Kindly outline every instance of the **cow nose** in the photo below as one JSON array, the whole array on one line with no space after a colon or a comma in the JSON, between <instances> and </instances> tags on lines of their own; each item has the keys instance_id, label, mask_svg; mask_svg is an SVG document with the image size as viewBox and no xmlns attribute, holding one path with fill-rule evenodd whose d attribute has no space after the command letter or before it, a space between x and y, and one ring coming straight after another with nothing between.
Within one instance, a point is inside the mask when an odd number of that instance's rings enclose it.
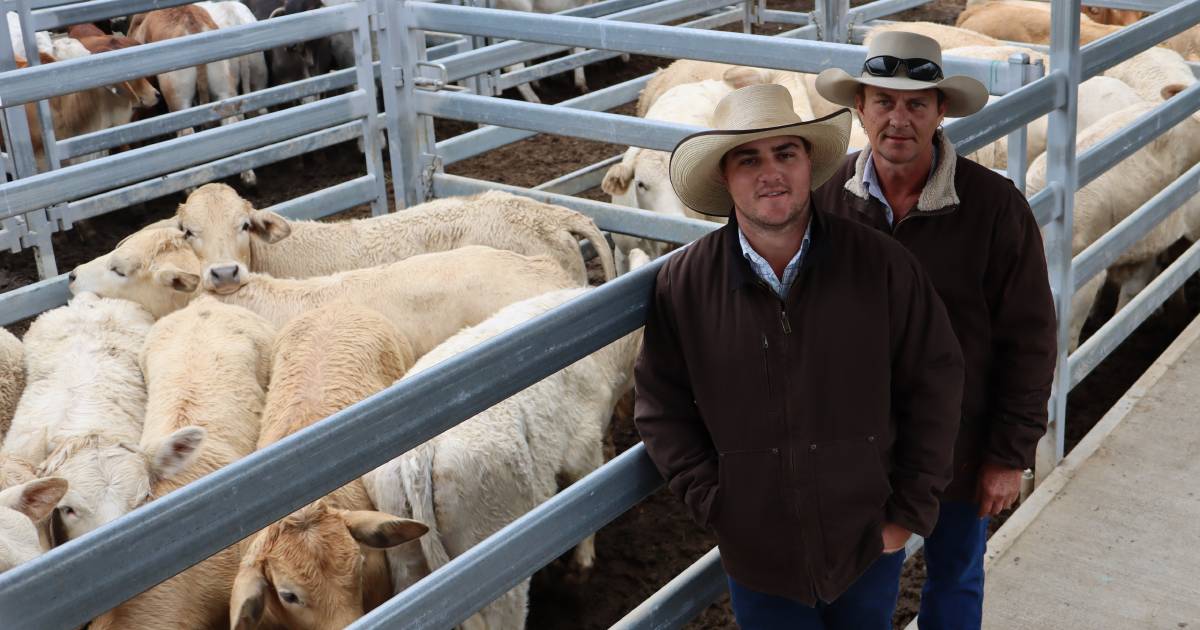
<instances>
[{"instance_id":1,"label":"cow nose","mask_svg":"<svg viewBox=\"0 0 1200 630\"><path fill-rule=\"evenodd\" d=\"M234 264L225 265L212 266L209 272L214 285L219 287L225 285L234 284L239 281L239 275L238 265Z\"/></svg>"},{"instance_id":2,"label":"cow nose","mask_svg":"<svg viewBox=\"0 0 1200 630\"><path fill-rule=\"evenodd\" d=\"M70 273L69 271L68 278L69 282L74 282L76 279L76 274L74 270L73 269Z\"/></svg>"}]
</instances>

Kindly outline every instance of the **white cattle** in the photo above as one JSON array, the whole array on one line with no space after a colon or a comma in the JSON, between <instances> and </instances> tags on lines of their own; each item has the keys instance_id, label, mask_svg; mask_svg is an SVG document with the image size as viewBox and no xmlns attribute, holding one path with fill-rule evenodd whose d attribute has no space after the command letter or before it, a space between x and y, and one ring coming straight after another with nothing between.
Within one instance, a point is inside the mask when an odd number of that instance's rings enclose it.
<instances>
[{"instance_id":1,"label":"white cattle","mask_svg":"<svg viewBox=\"0 0 1200 630\"><path fill-rule=\"evenodd\" d=\"M0 328L0 442L7 433L20 397L25 387L24 349L21 340L5 329Z\"/></svg>"},{"instance_id":2,"label":"white cattle","mask_svg":"<svg viewBox=\"0 0 1200 630\"><path fill-rule=\"evenodd\" d=\"M7 22L14 55L21 58L25 58L27 53L24 47L24 40L19 18L16 12L10 11L6 13ZM37 31L35 34L35 39L37 50L43 53L49 54L53 51L53 46L50 34L46 31Z\"/></svg>"},{"instance_id":3,"label":"white cattle","mask_svg":"<svg viewBox=\"0 0 1200 630\"><path fill-rule=\"evenodd\" d=\"M67 482L60 478L33 479L0 492L0 573L36 558L47 550L39 536L39 527L49 516L67 488Z\"/></svg>"},{"instance_id":4,"label":"white cattle","mask_svg":"<svg viewBox=\"0 0 1200 630\"><path fill-rule=\"evenodd\" d=\"M639 330L574 363L371 472L362 478L378 509L392 514L412 516L431 528L419 544L390 548L387 553L397 593L440 567L557 493L559 477L572 484L603 464L602 442L616 402L632 385L633 368L641 337ZM409 374L416 374L584 293L587 288L553 292L506 307L481 324L458 333L417 362ZM467 629L499 628L517 630L525 626L529 584L526 580L462 624ZM573 558L576 569L586 572L594 565L594 548L591 536L576 548ZM630 254L635 267L646 258L636 249Z\"/></svg>"},{"instance_id":5,"label":"white cattle","mask_svg":"<svg viewBox=\"0 0 1200 630\"><path fill-rule=\"evenodd\" d=\"M306 279L277 279L267 275L250 273L240 264L210 265L204 272L201 285L204 292L223 302L249 308L280 326L306 311L334 301L344 300L377 310L390 320L410 343L416 356L421 356L463 327L479 323L504 306L549 291L576 286L553 260L545 256L527 257L512 252L479 246L470 246L445 252L425 254L387 265Z\"/></svg>"},{"instance_id":6,"label":"white cattle","mask_svg":"<svg viewBox=\"0 0 1200 630\"><path fill-rule=\"evenodd\" d=\"M242 630L263 626L303 630L344 627L390 598L393 591L387 560L381 548L405 543L428 529L418 522L377 512L361 480L356 479L302 509L264 529L250 539L235 580L230 603L230 627ZM272 377L256 448L261 449L303 429L391 385L409 369L414 361L412 349L389 321L376 311L340 301L298 316L281 329L273 347Z\"/></svg>"},{"instance_id":7,"label":"white cattle","mask_svg":"<svg viewBox=\"0 0 1200 630\"><path fill-rule=\"evenodd\" d=\"M242 56L236 60L237 68L236 72L241 93L246 94L266 89L268 85L268 74L266 58L264 52L256 51ZM205 1L193 3L206 11L219 28L228 28L241 25L254 24L258 21L248 6L240 2L230 0L217 2ZM268 112L265 108L257 111L261 115Z\"/></svg>"},{"instance_id":8,"label":"white cattle","mask_svg":"<svg viewBox=\"0 0 1200 630\"><path fill-rule=\"evenodd\" d=\"M1152 47L1105 71L1104 75L1121 80L1136 90L1143 100L1150 102L1158 102L1169 98L1196 82L1196 78L1182 56L1173 50L1160 47Z\"/></svg>"},{"instance_id":9,"label":"white cattle","mask_svg":"<svg viewBox=\"0 0 1200 630\"><path fill-rule=\"evenodd\" d=\"M1077 255L1184 172L1200 160L1200 144L1194 141L1200 134L1200 115L1192 115L1075 193L1072 253ZM1144 287L1153 273L1156 257L1179 238L1189 235L1200 214L1200 204L1194 203L1173 213L1118 258L1108 271L1108 278L1121 285L1118 308L1125 304ZM1154 103L1142 103L1116 111L1084 130L1077 139L1077 151L1081 153L1155 107ZM1028 178L1030 193L1035 193L1045 187L1045 155L1032 162ZM1079 338L1079 329L1072 328L1072 346ZM1095 283L1083 289L1098 291L1101 284ZM1079 298L1085 306L1095 299L1086 297ZM1083 326L1082 318L1072 325Z\"/></svg>"},{"instance_id":10,"label":"white cattle","mask_svg":"<svg viewBox=\"0 0 1200 630\"><path fill-rule=\"evenodd\" d=\"M582 285L587 285L587 271L576 239L586 238L594 245L606 279L616 277L612 251L591 218L569 209L494 190L477 196L438 199L380 217L341 222L292 221L270 211L256 209L231 188L222 184L208 184L194 191L176 213L177 224L204 263L236 261L277 278L304 278L395 262L412 256L470 245L483 245L528 255L549 254Z\"/></svg>"},{"instance_id":11,"label":"white cattle","mask_svg":"<svg viewBox=\"0 0 1200 630\"><path fill-rule=\"evenodd\" d=\"M864 45L869 45L879 33L895 31L916 33L930 37L937 40L943 50L968 46L1000 46L1006 44L1003 41L973 30L924 21L906 22L897 21L889 24L872 27L864 39Z\"/></svg>"},{"instance_id":12,"label":"white cattle","mask_svg":"<svg viewBox=\"0 0 1200 630\"><path fill-rule=\"evenodd\" d=\"M121 241L113 251L77 267L68 274L70 293L77 294L89 292L106 297L122 299L140 304L157 319L186 306L198 284L198 276L203 267L190 245L184 240L182 232L172 228L148 228L134 233Z\"/></svg>"},{"instance_id":13,"label":"white cattle","mask_svg":"<svg viewBox=\"0 0 1200 630\"><path fill-rule=\"evenodd\" d=\"M145 386L136 359L153 320L145 310L127 301L102 299L92 294L79 294L67 305L41 314L30 327L24 338L27 383L0 451L0 486L7 487L41 476L67 477L71 485L60 511L67 521L69 535L76 536L117 517L109 499L88 480L94 477L101 460L114 472L145 466L122 446L137 441L144 416Z\"/></svg>"},{"instance_id":14,"label":"white cattle","mask_svg":"<svg viewBox=\"0 0 1200 630\"><path fill-rule=\"evenodd\" d=\"M637 147L629 147L623 156L622 161L609 169L602 182L602 189L612 197L612 203L672 216L714 220L718 219L699 214L687 207L676 195L669 178L670 153ZM724 81L706 80L701 82L682 84L671 88L656 100L645 115L647 119L711 128L713 115L718 102L734 89ZM618 272L624 272L627 268L625 253L635 248L641 249L654 258L666 252L666 244L624 235L613 235Z\"/></svg>"},{"instance_id":15,"label":"white cattle","mask_svg":"<svg viewBox=\"0 0 1200 630\"><path fill-rule=\"evenodd\" d=\"M159 320L148 335L140 360L149 390L145 428L135 449L143 463L136 484L140 489L139 501L158 498L252 453L258 436L260 418L270 377L270 350L276 330L262 318L246 310L200 298L186 308ZM225 627L230 592L240 556L240 545L234 545L105 613L90 623L91 630ZM127 488L112 488L113 494L125 493Z\"/></svg>"}]
</instances>

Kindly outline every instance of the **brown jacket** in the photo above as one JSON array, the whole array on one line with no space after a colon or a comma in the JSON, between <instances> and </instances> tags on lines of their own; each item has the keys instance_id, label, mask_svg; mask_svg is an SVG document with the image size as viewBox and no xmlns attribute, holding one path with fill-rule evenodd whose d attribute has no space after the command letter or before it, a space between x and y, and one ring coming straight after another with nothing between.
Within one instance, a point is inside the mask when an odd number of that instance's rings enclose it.
<instances>
[{"instance_id":1,"label":"brown jacket","mask_svg":"<svg viewBox=\"0 0 1200 630\"><path fill-rule=\"evenodd\" d=\"M1047 408L1056 359L1056 321L1040 230L1024 196L1004 177L955 153L953 146L939 132L939 160L914 210L892 228L886 223L884 205L866 193L862 182L866 154L849 155L843 168L813 194L822 208L874 227L893 236L918 258L946 307L963 352L966 365L962 420L955 452L955 477L945 495L950 499L975 501L976 473L983 460L1020 470L1033 466L1037 442L1046 430Z\"/></svg>"},{"instance_id":2,"label":"brown jacket","mask_svg":"<svg viewBox=\"0 0 1200 630\"><path fill-rule=\"evenodd\" d=\"M948 482L962 388L962 358L944 309L916 260L894 241L856 223L814 211L811 246L786 300L779 300L752 271L740 249L735 221L691 244L668 261L658 275L636 372L635 420L650 456L698 523L716 529L726 572L746 587L808 603L834 600L881 554L881 523L891 521L927 536L938 516L937 494Z\"/></svg>"}]
</instances>

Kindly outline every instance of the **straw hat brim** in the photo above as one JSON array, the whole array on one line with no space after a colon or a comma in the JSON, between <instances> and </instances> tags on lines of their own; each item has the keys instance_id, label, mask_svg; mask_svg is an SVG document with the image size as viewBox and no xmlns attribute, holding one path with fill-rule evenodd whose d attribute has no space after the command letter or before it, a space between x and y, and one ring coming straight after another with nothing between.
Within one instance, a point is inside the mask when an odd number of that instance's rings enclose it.
<instances>
[{"instance_id":1,"label":"straw hat brim","mask_svg":"<svg viewBox=\"0 0 1200 630\"><path fill-rule=\"evenodd\" d=\"M971 115L984 107L988 100L988 92L985 86L975 79L964 76L953 76L945 78L938 82L916 81L905 76L887 77L856 77L839 68L830 68L821 72L816 79L816 89L821 96L834 103L851 108L855 108L855 98L859 85L868 85L886 89L903 90L920 90L936 88L942 91L946 96L947 116L956 118Z\"/></svg>"},{"instance_id":2,"label":"straw hat brim","mask_svg":"<svg viewBox=\"0 0 1200 630\"><path fill-rule=\"evenodd\" d=\"M811 179L810 188L815 189L828 180L841 166L845 158L848 145L852 115L849 110L842 110L828 116L804 122L768 128L743 130L715 130L696 133L684 138L676 147L671 156L669 171L671 182L681 201L698 212L713 216L728 216L733 208L733 200L720 178L720 160L727 152L740 145L768 137L795 136L803 138L810 144Z\"/></svg>"}]
</instances>

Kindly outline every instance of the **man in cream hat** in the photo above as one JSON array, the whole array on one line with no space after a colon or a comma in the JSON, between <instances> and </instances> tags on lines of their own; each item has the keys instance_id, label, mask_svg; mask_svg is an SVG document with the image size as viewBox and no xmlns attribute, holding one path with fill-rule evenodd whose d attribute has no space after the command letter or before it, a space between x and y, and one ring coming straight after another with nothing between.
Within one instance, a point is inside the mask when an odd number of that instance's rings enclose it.
<instances>
[{"instance_id":1,"label":"man in cream hat","mask_svg":"<svg viewBox=\"0 0 1200 630\"><path fill-rule=\"evenodd\" d=\"M837 68L822 72L815 83L820 94L833 102L855 108L870 142L865 150L846 159L839 171L814 194L818 204L828 211L870 225L894 237L920 260L943 301L962 347L966 368L961 425L955 448L954 478L944 495L937 527L924 543L927 572L919 616L922 630L980 628L983 602L983 562L989 518L1012 505L1018 494L1022 471L1033 464L1036 444L1044 432L1056 354L1055 318L1039 228L1023 195L1005 178L959 155L939 129L944 116L966 117L985 106L988 93L982 84L967 77L942 77L941 48L935 40L913 33L885 32L872 39L861 74L855 78Z\"/></svg>"},{"instance_id":2,"label":"man in cream hat","mask_svg":"<svg viewBox=\"0 0 1200 630\"><path fill-rule=\"evenodd\" d=\"M825 213L809 194L836 170L847 150L850 111L804 122L794 113L789 92L779 85L756 85L731 92L717 105L714 129L684 138L671 155L670 178L679 197L698 212L729 217L729 223L674 255L660 270L646 322L643 350L637 365L635 421L648 453L697 522L716 531L739 625L746 628L890 629L904 555L903 546L911 531L929 534L937 516L937 495L948 481L961 392L962 356L941 303L916 261L899 244L869 228Z\"/></svg>"}]
</instances>

